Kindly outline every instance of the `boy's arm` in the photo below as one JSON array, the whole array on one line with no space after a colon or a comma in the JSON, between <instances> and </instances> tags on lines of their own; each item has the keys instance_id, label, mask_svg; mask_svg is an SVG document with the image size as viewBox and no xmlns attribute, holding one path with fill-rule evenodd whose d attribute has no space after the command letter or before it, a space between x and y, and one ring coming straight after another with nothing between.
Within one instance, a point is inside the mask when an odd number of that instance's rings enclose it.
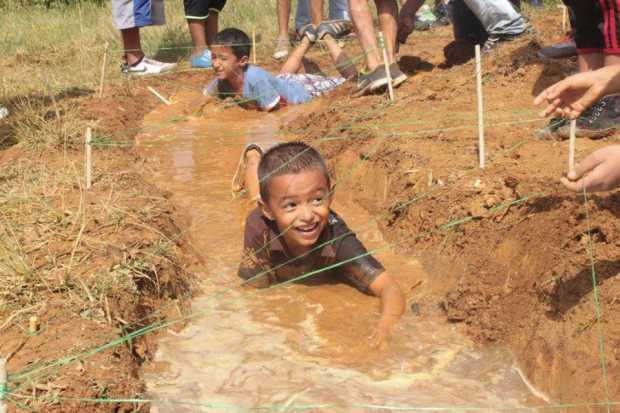
<instances>
[{"instance_id":1,"label":"boy's arm","mask_svg":"<svg viewBox=\"0 0 620 413\"><path fill-rule=\"evenodd\" d=\"M372 338L375 344L379 347L386 347L394 327L404 312L405 306L405 296L396 280L390 276L387 272L383 272L369 285L369 292L381 299L381 315L374 334Z\"/></svg>"}]
</instances>

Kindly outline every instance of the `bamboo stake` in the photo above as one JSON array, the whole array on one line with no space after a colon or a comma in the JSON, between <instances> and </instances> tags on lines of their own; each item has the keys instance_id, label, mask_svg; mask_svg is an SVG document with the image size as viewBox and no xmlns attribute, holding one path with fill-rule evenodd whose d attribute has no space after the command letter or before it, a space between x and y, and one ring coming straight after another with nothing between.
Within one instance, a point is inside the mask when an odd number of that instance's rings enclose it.
<instances>
[{"instance_id":1,"label":"bamboo stake","mask_svg":"<svg viewBox=\"0 0 620 413\"><path fill-rule=\"evenodd\" d=\"M567 29L567 23L568 11L566 6L564 5L558 5L562 12L562 29L563 33L565 33Z\"/></svg>"},{"instance_id":2,"label":"bamboo stake","mask_svg":"<svg viewBox=\"0 0 620 413\"><path fill-rule=\"evenodd\" d=\"M389 68L388 58L387 51L385 47L385 41L383 32L379 32L379 44L382 51L384 65L386 73L388 80L388 87L390 102L395 100L393 87L392 82L391 74Z\"/></svg>"},{"instance_id":3,"label":"bamboo stake","mask_svg":"<svg viewBox=\"0 0 620 413\"><path fill-rule=\"evenodd\" d=\"M165 98L160 94L153 88L149 86L146 88L157 97L164 103L167 105L171 105L170 101Z\"/></svg>"},{"instance_id":4,"label":"bamboo stake","mask_svg":"<svg viewBox=\"0 0 620 413\"><path fill-rule=\"evenodd\" d=\"M107 41L105 44L103 57L102 62L100 81L99 90L99 98L103 97L105 75L106 71L107 55L109 44Z\"/></svg>"},{"instance_id":5,"label":"bamboo stake","mask_svg":"<svg viewBox=\"0 0 620 413\"><path fill-rule=\"evenodd\" d=\"M256 65L257 63L257 59L256 40L256 32L255 25L252 29L252 48L253 64Z\"/></svg>"},{"instance_id":6,"label":"bamboo stake","mask_svg":"<svg viewBox=\"0 0 620 413\"><path fill-rule=\"evenodd\" d=\"M7 375L6 364L7 362L5 358L0 358L0 413L7 413L7 407L5 403L5 395L7 391Z\"/></svg>"},{"instance_id":7,"label":"bamboo stake","mask_svg":"<svg viewBox=\"0 0 620 413\"><path fill-rule=\"evenodd\" d=\"M37 316L31 316L29 320L29 333L33 335L37 333L39 329L39 320Z\"/></svg>"},{"instance_id":8,"label":"bamboo stake","mask_svg":"<svg viewBox=\"0 0 620 413\"><path fill-rule=\"evenodd\" d=\"M478 117L478 140L479 162L479 167L483 169L485 166L485 152L484 129L483 106L482 80L481 75L481 60L480 45L476 45L475 48L476 70L477 101Z\"/></svg>"},{"instance_id":9,"label":"bamboo stake","mask_svg":"<svg viewBox=\"0 0 620 413\"><path fill-rule=\"evenodd\" d=\"M568 164L569 172L574 170L575 164L575 157L576 135L576 120L574 119L570 121L570 127L569 131L570 135L569 140L569 157Z\"/></svg>"},{"instance_id":10,"label":"bamboo stake","mask_svg":"<svg viewBox=\"0 0 620 413\"><path fill-rule=\"evenodd\" d=\"M86 128L85 145L85 172L86 190L90 189L92 185L92 131L90 127Z\"/></svg>"}]
</instances>

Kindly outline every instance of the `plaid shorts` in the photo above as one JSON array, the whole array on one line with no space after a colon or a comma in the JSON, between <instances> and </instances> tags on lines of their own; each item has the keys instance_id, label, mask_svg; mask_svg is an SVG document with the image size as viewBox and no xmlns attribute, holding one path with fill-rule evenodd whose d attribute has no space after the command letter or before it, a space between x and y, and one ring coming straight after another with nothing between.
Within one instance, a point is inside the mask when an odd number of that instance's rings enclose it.
<instances>
[{"instance_id":1,"label":"plaid shorts","mask_svg":"<svg viewBox=\"0 0 620 413\"><path fill-rule=\"evenodd\" d=\"M313 97L321 96L329 92L346 81L343 77L328 77L312 74L291 74L288 73L284 74L280 74L276 76L277 78L289 81L294 81L302 84L305 90Z\"/></svg>"}]
</instances>

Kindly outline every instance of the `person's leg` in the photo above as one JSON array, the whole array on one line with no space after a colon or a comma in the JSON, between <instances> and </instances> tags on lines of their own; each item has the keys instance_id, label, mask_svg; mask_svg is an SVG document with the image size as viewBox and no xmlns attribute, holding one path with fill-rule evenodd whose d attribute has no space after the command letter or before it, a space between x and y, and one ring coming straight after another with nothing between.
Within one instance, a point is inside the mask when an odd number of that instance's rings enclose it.
<instances>
[{"instance_id":1,"label":"person's leg","mask_svg":"<svg viewBox=\"0 0 620 413\"><path fill-rule=\"evenodd\" d=\"M217 34L219 30L219 12L212 10L209 15L206 21L205 35L206 39L206 45L210 48L214 42Z\"/></svg>"},{"instance_id":2,"label":"person's leg","mask_svg":"<svg viewBox=\"0 0 620 413\"><path fill-rule=\"evenodd\" d=\"M367 68L371 71L373 71L381 64L381 57L375 35L372 18L367 0L349 0L349 8L352 21L356 29L360 43L365 54L366 64Z\"/></svg>"},{"instance_id":3,"label":"person's leg","mask_svg":"<svg viewBox=\"0 0 620 413\"><path fill-rule=\"evenodd\" d=\"M397 23L398 8L396 0L375 0L379 17L379 23L384 36L386 49L388 57L388 63L394 63L394 54L396 42L397 28L398 28Z\"/></svg>"},{"instance_id":4,"label":"person's leg","mask_svg":"<svg viewBox=\"0 0 620 413\"><path fill-rule=\"evenodd\" d=\"M311 45L311 43L307 37L304 37L301 41L297 48L291 53L289 57L280 70L280 74L294 74L298 73L302 70L303 66L303 61L304 57Z\"/></svg>"},{"instance_id":5,"label":"person's leg","mask_svg":"<svg viewBox=\"0 0 620 413\"><path fill-rule=\"evenodd\" d=\"M207 47L206 38L206 19L189 19L188 17L187 21L190 34L192 41L193 47L191 56L194 57L202 54Z\"/></svg>"},{"instance_id":6,"label":"person's leg","mask_svg":"<svg viewBox=\"0 0 620 413\"><path fill-rule=\"evenodd\" d=\"M357 75L357 71L353 62L349 58L342 48L338 45L337 41L333 39L329 34L323 38L324 43L329 51L330 55L338 70L342 77L346 79L351 79Z\"/></svg>"},{"instance_id":7,"label":"person's leg","mask_svg":"<svg viewBox=\"0 0 620 413\"><path fill-rule=\"evenodd\" d=\"M278 28L278 39L286 39L288 42L289 23L291 4L291 0L277 0L277 6Z\"/></svg>"},{"instance_id":8,"label":"person's leg","mask_svg":"<svg viewBox=\"0 0 620 413\"><path fill-rule=\"evenodd\" d=\"M323 13L324 1L322 0L309 0L310 2L310 14L312 23L316 26L320 24L323 19Z\"/></svg>"},{"instance_id":9,"label":"person's leg","mask_svg":"<svg viewBox=\"0 0 620 413\"><path fill-rule=\"evenodd\" d=\"M415 16L420 7L424 4L425 0L408 0L401 9L398 16L398 35L397 35L399 43L404 44L409 36L414 30Z\"/></svg>"},{"instance_id":10,"label":"person's leg","mask_svg":"<svg viewBox=\"0 0 620 413\"><path fill-rule=\"evenodd\" d=\"M592 52L590 53L578 54L578 67L580 72L590 71L598 69L604 66L605 58L601 52Z\"/></svg>"},{"instance_id":11,"label":"person's leg","mask_svg":"<svg viewBox=\"0 0 620 413\"><path fill-rule=\"evenodd\" d=\"M121 30L122 41L126 63L130 66L134 65L140 62L144 56L144 54L141 49L140 35L139 28L130 28Z\"/></svg>"}]
</instances>

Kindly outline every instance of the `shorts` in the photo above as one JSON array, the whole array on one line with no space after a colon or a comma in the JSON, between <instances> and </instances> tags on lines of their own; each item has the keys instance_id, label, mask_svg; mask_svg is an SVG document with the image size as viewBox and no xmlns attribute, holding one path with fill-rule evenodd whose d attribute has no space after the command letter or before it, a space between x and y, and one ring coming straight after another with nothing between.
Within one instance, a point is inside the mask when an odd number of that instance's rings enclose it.
<instances>
[{"instance_id":1,"label":"shorts","mask_svg":"<svg viewBox=\"0 0 620 413\"><path fill-rule=\"evenodd\" d=\"M196 19L200 20L205 19L209 16L210 13L217 13L221 12L225 5L227 0L184 0L184 4L185 16L186 19Z\"/></svg>"},{"instance_id":2,"label":"shorts","mask_svg":"<svg viewBox=\"0 0 620 413\"><path fill-rule=\"evenodd\" d=\"M564 4L570 9L574 18L573 25L575 40L578 54L593 53L616 54L620 54L620 0L564 0Z\"/></svg>"},{"instance_id":3,"label":"shorts","mask_svg":"<svg viewBox=\"0 0 620 413\"><path fill-rule=\"evenodd\" d=\"M346 79L342 77L328 77L312 74L296 74L286 73L277 75L276 78L288 81L294 81L302 84L307 93L314 97L322 96L332 90L346 81Z\"/></svg>"},{"instance_id":4,"label":"shorts","mask_svg":"<svg viewBox=\"0 0 620 413\"><path fill-rule=\"evenodd\" d=\"M112 12L114 23L117 29L121 30L154 25L161 25L165 24L165 15L164 0L112 0Z\"/></svg>"}]
</instances>

